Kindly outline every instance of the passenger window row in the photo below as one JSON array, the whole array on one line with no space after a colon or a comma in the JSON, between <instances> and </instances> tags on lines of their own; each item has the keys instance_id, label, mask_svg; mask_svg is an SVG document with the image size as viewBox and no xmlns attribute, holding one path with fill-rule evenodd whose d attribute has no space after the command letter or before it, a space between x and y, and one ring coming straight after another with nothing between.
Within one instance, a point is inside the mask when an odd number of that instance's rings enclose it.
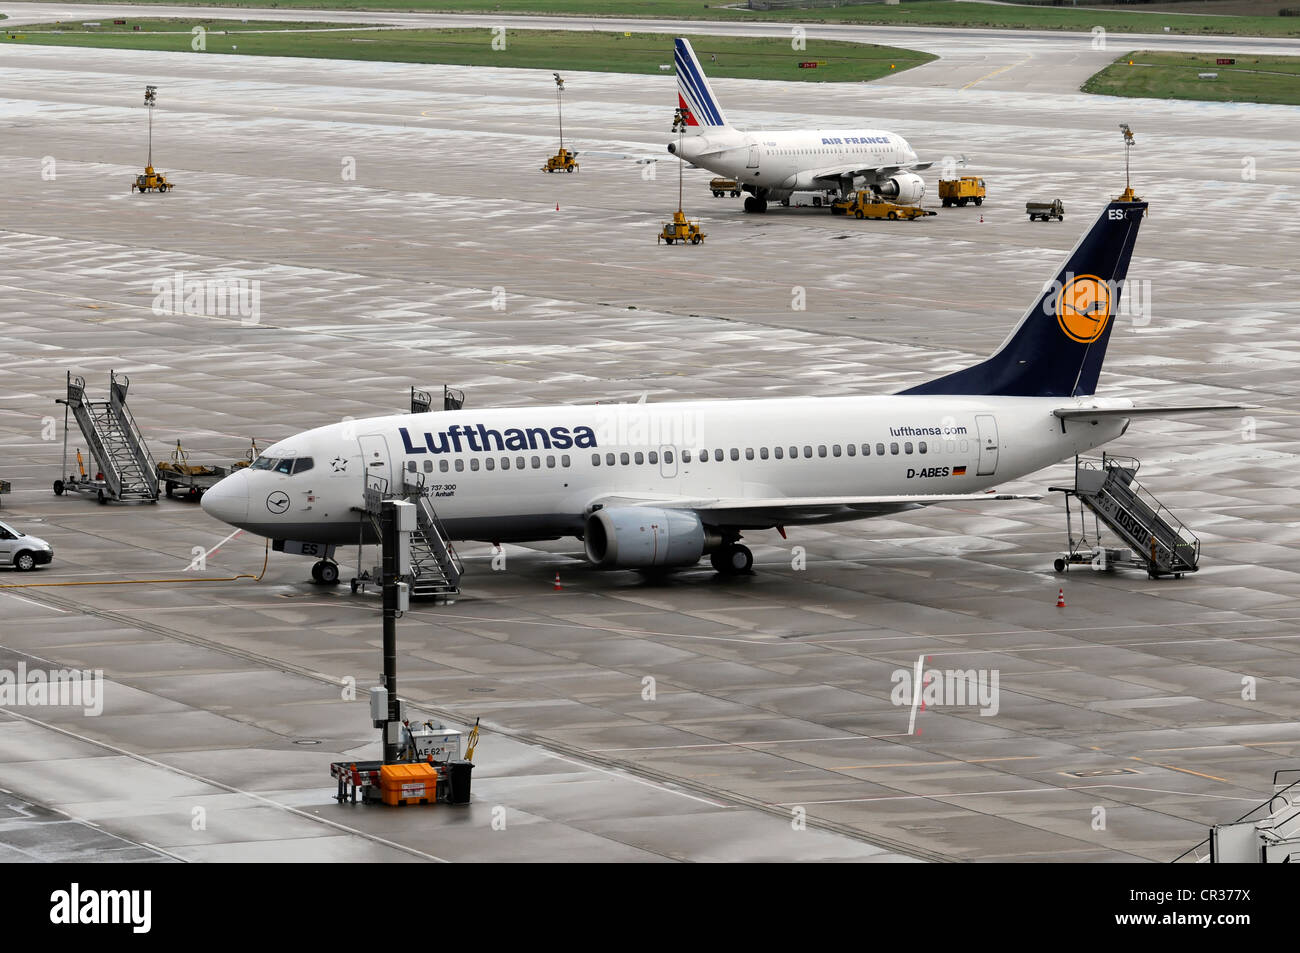
<instances>
[{"instance_id":1,"label":"passenger window row","mask_svg":"<svg viewBox=\"0 0 1300 953\"><path fill-rule=\"evenodd\" d=\"M681 450L682 463L733 460L753 460L813 458L871 456L924 454L942 451L938 444L932 448L927 441L889 443L803 446L717 449ZM639 465L647 462L653 465L658 464L658 455L654 450L646 453L592 453L592 466ZM672 464L673 451L664 451L664 463ZM956 452L955 441L949 441L948 452Z\"/></svg>"},{"instance_id":2,"label":"passenger window row","mask_svg":"<svg viewBox=\"0 0 1300 953\"><path fill-rule=\"evenodd\" d=\"M739 461L743 455L745 460L770 460L853 457L924 454L942 451L937 443L932 450L927 441L905 442L788 446L719 449L681 450L681 463ZM447 460L439 460L437 470L443 473L451 472L509 470L570 468L572 461L568 454L558 456L506 456ZM661 456L664 464L674 464L675 455L673 450L658 450L593 453L590 460L593 466L659 465ZM310 458L299 458L295 473L312 466ZM434 469L434 461L426 459L423 463L423 471L430 474ZM417 461L411 460L406 463L408 472L417 472ZM956 441L948 441L947 452L956 452ZM968 441L961 441L963 453L968 449ZM270 461L272 467L287 461Z\"/></svg>"},{"instance_id":3,"label":"passenger window row","mask_svg":"<svg viewBox=\"0 0 1300 953\"><path fill-rule=\"evenodd\" d=\"M557 457L553 455L525 457L521 455L513 458L506 456L499 457L499 468L504 471L516 469L567 468L571 467L572 461L570 455L564 454ZM467 461L461 457L452 461L444 459L438 461L438 471L444 473L452 471L459 472L477 472L481 469L492 472L498 468L498 459L493 457L480 458L472 457ZM434 461L426 459L423 463L423 469L426 474L434 471ZM416 461L410 460L406 465L408 472L417 472Z\"/></svg>"}]
</instances>

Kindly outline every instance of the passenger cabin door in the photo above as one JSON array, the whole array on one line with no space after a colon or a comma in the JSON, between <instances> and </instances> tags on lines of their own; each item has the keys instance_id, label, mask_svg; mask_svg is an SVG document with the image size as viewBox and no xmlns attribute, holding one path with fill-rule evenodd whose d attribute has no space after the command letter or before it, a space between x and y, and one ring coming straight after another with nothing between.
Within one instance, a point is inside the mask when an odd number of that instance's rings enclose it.
<instances>
[{"instance_id":1,"label":"passenger cabin door","mask_svg":"<svg viewBox=\"0 0 1300 953\"><path fill-rule=\"evenodd\" d=\"M976 415L976 420L979 437L979 459L977 475L991 475L995 473L998 460L999 448L999 442L996 421L994 415Z\"/></svg>"},{"instance_id":2,"label":"passenger cabin door","mask_svg":"<svg viewBox=\"0 0 1300 953\"><path fill-rule=\"evenodd\" d=\"M392 473L388 449L385 437L381 433L359 436L358 441L361 453L364 485L367 489L374 488L384 493L400 491L401 487L395 486Z\"/></svg>"},{"instance_id":3,"label":"passenger cabin door","mask_svg":"<svg viewBox=\"0 0 1300 953\"><path fill-rule=\"evenodd\" d=\"M757 170L759 166L759 148L756 144L749 147L749 152L747 164L747 169Z\"/></svg>"}]
</instances>

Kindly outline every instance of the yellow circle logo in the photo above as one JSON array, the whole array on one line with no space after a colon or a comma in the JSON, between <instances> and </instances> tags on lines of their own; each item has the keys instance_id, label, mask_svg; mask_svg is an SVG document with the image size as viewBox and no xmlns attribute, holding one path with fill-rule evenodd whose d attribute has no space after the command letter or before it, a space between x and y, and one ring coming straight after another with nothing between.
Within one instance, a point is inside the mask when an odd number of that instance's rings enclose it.
<instances>
[{"instance_id":1,"label":"yellow circle logo","mask_svg":"<svg viewBox=\"0 0 1300 953\"><path fill-rule=\"evenodd\" d=\"M1096 276L1084 275L1072 279L1059 293L1056 306L1056 314L1061 328L1068 337L1077 342L1087 344L1096 341L1104 331L1110 315L1111 293L1107 284Z\"/></svg>"}]
</instances>

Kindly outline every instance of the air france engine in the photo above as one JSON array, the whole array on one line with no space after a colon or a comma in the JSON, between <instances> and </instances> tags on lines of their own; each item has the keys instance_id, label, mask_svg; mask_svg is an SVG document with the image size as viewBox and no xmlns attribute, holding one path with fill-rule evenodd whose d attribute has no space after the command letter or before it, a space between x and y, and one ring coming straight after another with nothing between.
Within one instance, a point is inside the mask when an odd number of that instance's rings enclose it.
<instances>
[{"instance_id":1,"label":"air france engine","mask_svg":"<svg viewBox=\"0 0 1300 953\"><path fill-rule=\"evenodd\" d=\"M655 508L622 506L596 510L587 517L584 540L587 558L599 568L616 569L635 569L659 567L683 567L695 564L708 549L715 547L720 541L707 531L697 515L691 512Z\"/></svg>"},{"instance_id":2,"label":"air france engine","mask_svg":"<svg viewBox=\"0 0 1300 953\"><path fill-rule=\"evenodd\" d=\"M907 205L918 204L924 196L926 188L925 183L921 176L913 173L902 173L891 178L875 187L881 196L891 199L899 204Z\"/></svg>"}]
</instances>

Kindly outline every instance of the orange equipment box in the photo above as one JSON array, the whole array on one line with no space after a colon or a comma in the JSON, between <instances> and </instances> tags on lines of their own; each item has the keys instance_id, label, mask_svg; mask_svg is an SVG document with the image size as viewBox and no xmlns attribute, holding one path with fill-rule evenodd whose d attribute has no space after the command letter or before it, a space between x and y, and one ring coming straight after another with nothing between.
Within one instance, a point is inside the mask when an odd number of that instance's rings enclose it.
<instances>
[{"instance_id":1,"label":"orange equipment box","mask_svg":"<svg viewBox=\"0 0 1300 953\"><path fill-rule=\"evenodd\" d=\"M394 806L416 803L433 803L436 799L438 771L431 763L413 763L411 764L384 764L380 770L380 786L383 803Z\"/></svg>"}]
</instances>

